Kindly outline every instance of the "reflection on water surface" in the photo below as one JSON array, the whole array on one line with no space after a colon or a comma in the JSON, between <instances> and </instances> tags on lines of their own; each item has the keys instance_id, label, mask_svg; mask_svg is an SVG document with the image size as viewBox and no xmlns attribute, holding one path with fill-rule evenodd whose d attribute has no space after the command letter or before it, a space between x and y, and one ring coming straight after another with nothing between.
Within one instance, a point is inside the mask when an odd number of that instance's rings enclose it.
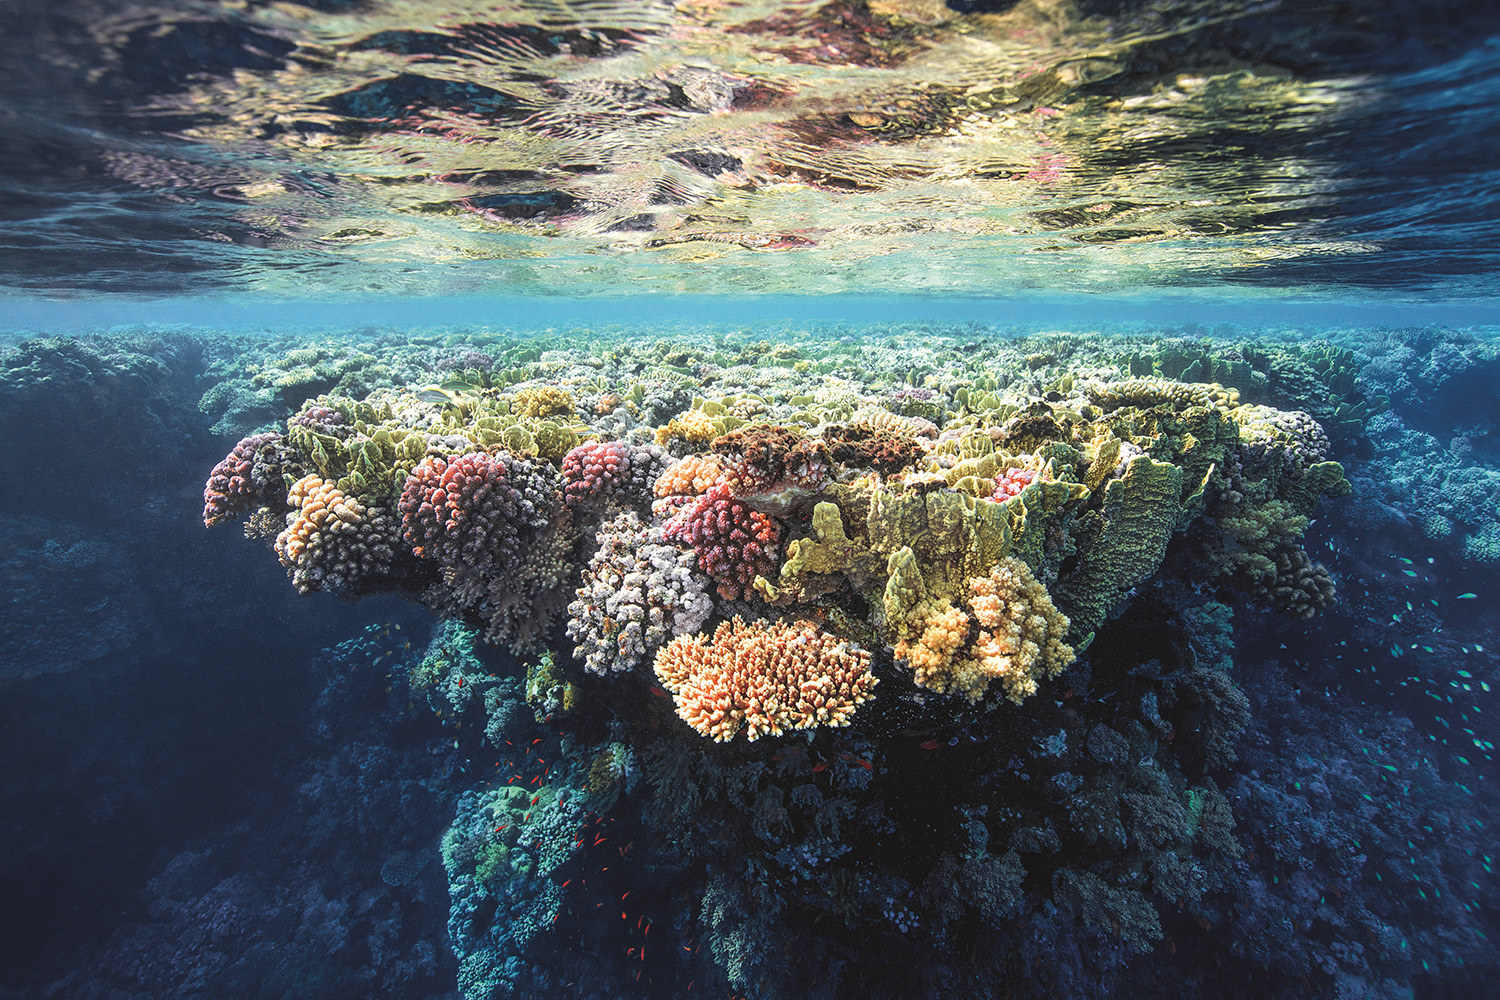
<instances>
[{"instance_id":1,"label":"reflection on water surface","mask_svg":"<svg viewBox=\"0 0 1500 1000\"><path fill-rule=\"evenodd\" d=\"M1243 283L1298 289L1345 282L1471 297L1490 292L1497 154L1477 137L1492 129L1500 49L1483 41L1498 19L1478 7L1385 4L953 2L668 2L322 3L78 4L42 19L19 9L5 19L12 150L3 156L6 214L16 223L0 252L5 284L50 290L177 291L224 285L259 294L680 291L808 292L931 291L961 294Z\"/></svg>"}]
</instances>

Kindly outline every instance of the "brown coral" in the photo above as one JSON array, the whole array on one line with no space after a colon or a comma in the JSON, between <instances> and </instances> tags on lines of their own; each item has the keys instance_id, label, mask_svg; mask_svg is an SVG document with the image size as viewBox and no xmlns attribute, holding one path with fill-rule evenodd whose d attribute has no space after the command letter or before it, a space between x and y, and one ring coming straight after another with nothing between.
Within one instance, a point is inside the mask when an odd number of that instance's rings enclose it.
<instances>
[{"instance_id":1,"label":"brown coral","mask_svg":"<svg viewBox=\"0 0 1500 1000\"><path fill-rule=\"evenodd\" d=\"M371 577L388 573L398 553L395 541L399 536L399 526L393 514L383 507L367 506L340 491L335 484L312 473L293 484L286 501L294 510L287 517L287 526L275 539L274 547L282 564L289 569L295 588L304 593L325 590L346 595L355 593Z\"/></svg>"},{"instance_id":2,"label":"brown coral","mask_svg":"<svg viewBox=\"0 0 1500 1000\"><path fill-rule=\"evenodd\" d=\"M853 468L872 469L888 476L914 467L924 452L913 435L858 424L830 426L824 429L822 437L834 462Z\"/></svg>"},{"instance_id":3,"label":"brown coral","mask_svg":"<svg viewBox=\"0 0 1500 1000\"><path fill-rule=\"evenodd\" d=\"M827 450L822 441L809 438L802 430L771 424L757 424L728 432L715 440L712 447L725 468L726 478L737 495L775 494L790 490L812 490L827 482L830 474Z\"/></svg>"},{"instance_id":4,"label":"brown coral","mask_svg":"<svg viewBox=\"0 0 1500 1000\"><path fill-rule=\"evenodd\" d=\"M572 395L565 390L552 386L538 385L523 387L517 391L511 402L511 409L514 414L536 420L552 416L573 414L574 402Z\"/></svg>"}]
</instances>

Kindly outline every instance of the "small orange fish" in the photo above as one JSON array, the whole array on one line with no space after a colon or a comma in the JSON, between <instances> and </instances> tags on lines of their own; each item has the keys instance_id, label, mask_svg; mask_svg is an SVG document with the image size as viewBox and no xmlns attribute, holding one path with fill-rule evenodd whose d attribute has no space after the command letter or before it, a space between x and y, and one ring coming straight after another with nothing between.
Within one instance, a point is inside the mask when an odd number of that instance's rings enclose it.
<instances>
[{"instance_id":1,"label":"small orange fish","mask_svg":"<svg viewBox=\"0 0 1500 1000\"><path fill-rule=\"evenodd\" d=\"M921 750L932 750L936 749L941 745L939 741L935 739L930 739L918 745Z\"/></svg>"}]
</instances>

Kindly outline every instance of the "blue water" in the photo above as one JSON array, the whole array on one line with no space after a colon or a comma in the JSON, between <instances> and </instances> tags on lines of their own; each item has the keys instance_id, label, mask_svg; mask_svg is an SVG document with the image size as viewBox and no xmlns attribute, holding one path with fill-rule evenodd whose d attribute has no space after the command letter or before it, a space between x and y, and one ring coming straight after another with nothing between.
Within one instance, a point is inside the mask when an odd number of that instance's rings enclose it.
<instances>
[{"instance_id":1,"label":"blue water","mask_svg":"<svg viewBox=\"0 0 1500 1000\"><path fill-rule=\"evenodd\" d=\"M1499 19L1489 5L885 3L104 3L0 7L0 599L0 998L442 998L1490 997L1500 968L1495 740L1500 739L1500 572Z\"/></svg>"}]
</instances>

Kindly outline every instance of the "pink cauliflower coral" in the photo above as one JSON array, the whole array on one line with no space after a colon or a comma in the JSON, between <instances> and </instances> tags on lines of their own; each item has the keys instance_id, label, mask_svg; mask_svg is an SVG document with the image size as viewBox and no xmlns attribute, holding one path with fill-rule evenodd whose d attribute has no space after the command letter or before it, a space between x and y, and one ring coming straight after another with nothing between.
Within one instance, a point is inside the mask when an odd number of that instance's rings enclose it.
<instances>
[{"instance_id":1,"label":"pink cauliflower coral","mask_svg":"<svg viewBox=\"0 0 1500 1000\"><path fill-rule=\"evenodd\" d=\"M699 568L718 582L719 595L730 599L747 596L755 576L768 572L773 565L780 538L780 529L774 520L734 498L730 486L720 482L679 510L664 524L664 537L669 541L690 547L697 553Z\"/></svg>"},{"instance_id":2,"label":"pink cauliflower coral","mask_svg":"<svg viewBox=\"0 0 1500 1000\"><path fill-rule=\"evenodd\" d=\"M422 461L407 478L398 503L404 536L416 555L448 565L480 569L504 569L520 562L524 540L546 526L556 506L557 492L548 474L552 469L509 456L478 452L447 458L432 455Z\"/></svg>"},{"instance_id":3,"label":"pink cauliflower coral","mask_svg":"<svg viewBox=\"0 0 1500 1000\"><path fill-rule=\"evenodd\" d=\"M1003 501L1020 494L1024 488L1030 485L1037 480L1039 474L1035 469L1011 468L1005 470L995 477L995 487L991 497L995 501Z\"/></svg>"}]
</instances>

